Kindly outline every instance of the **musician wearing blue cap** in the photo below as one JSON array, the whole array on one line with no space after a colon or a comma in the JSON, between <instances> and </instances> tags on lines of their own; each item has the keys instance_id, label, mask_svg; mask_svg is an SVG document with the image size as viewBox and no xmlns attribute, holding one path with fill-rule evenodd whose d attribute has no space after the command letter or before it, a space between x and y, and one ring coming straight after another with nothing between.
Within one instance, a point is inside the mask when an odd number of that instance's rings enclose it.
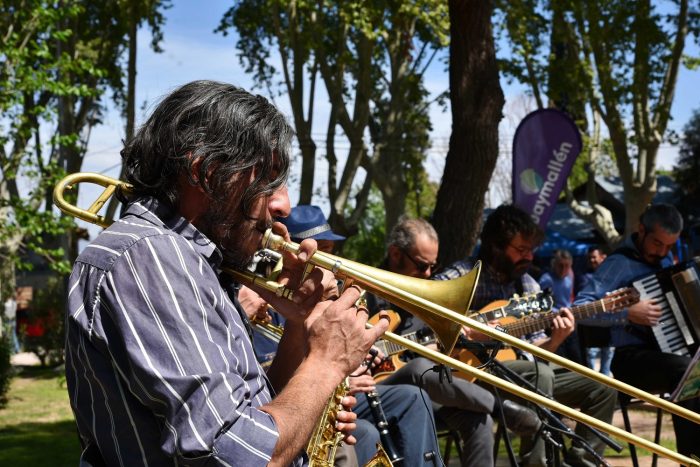
<instances>
[{"instance_id":1,"label":"musician wearing blue cap","mask_svg":"<svg viewBox=\"0 0 700 467\"><path fill-rule=\"evenodd\" d=\"M583 323L611 327L611 344L616 348L610 368L615 378L649 392L670 393L677 386L690 362L690 357L661 352L653 336L652 327L658 326L662 311L661 306L654 299L643 299L619 313L605 313ZM592 279L576 297L575 304L584 304L601 298L608 292L631 285L636 279L652 275L673 264L672 247L676 244L683 227L683 219L675 207L668 204L657 204L648 207L641 216L637 231L625 240L621 247L607 257L594 273ZM700 426L677 415L673 415L673 420L678 452L687 456L692 454L700 456ZM700 399L696 398L678 403L690 410L700 413Z\"/></svg>"},{"instance_id":2,"label":"musician wearing blue cap","mask_svg":"<svg viewBox=\"0 0 700 467\"><path fill-rule=\"evenodd\" d=\"M319 251L330 253L335 247L337 242L343 241L347 238L333 232L324 215L320 207L312 205L298 205L292 209L289 216L280 220L287 228L293 241L298 242L308 238L316 240Z\"/></svg>"},{"instance_id":3,"label":"musician wearing blue cap","mask_svg":"<svg viewBox=\"0 0 700 467\"><path fill-rule=\"evenodd\" d=\"M405 465L434 465L432 461L439 449L434 429L434 423L429 396L419 388L409 385L377 385L368 370L381 356L372 355L349 377L350 393L356 397L357 403L353 409L358 417L353 435L356 439L355 452L358 465L365 465L375 453L377 443L381 443L390 456L402 457ZM288 216L278 220L286 226L292 241L299 242L309 238L316 240L318 250L329 253L333 251L337 243L347 238L333 232L320 207L312 205L300 205L291 209ZM264 308L276 324L283 324L275 310L268 310L266 305L244 288L239 297L245 309L248 302L256 303L250 307L257 311ZM254 337L255 350L269 358L273 357L276 350L275 344L256 333ZM376 405L378 399L390 428L390 435L380 436L378 425ZM336 465L341 466L355 465L351 455L350 458L336 459ZM374 399L372 403L368 400L367 393ZM341 449L344 455L348 455L347 450ZM377 400L374 396L373 392L379 395ZM396 449L391 453L391 446Z\"/></svg>"}]
</instances>

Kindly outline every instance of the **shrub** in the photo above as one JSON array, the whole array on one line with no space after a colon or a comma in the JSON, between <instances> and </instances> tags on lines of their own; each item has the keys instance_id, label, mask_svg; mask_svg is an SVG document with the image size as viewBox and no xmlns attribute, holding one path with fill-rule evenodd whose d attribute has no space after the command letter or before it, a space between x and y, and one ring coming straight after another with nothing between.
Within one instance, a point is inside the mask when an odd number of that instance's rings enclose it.
<instances>
[{"instance_id":1,"label":"shrub","mask_svg":"<svg viewBox=\"0 0 700 467\"><path fill-rule=\"evenodd\" d=\"M40 328L41 332L37 332L30 336L26 336L24 344L25 349L35 353L43 366L51 366L63 363L64 359L63 349L65 339L64 328L64 298L62 282L61 278L53 278L48 281L46 288L42 289L35 293L31 304L31 308L28 314L29 321L35 328Z\"/></svg>"}]
</instances>

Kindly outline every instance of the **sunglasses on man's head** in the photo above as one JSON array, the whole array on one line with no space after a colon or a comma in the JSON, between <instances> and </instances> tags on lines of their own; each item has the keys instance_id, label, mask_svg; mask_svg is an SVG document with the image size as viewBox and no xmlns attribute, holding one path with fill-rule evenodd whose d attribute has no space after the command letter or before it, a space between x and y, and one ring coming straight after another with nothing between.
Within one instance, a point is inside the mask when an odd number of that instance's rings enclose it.
<instances>
[{"instance_id":1,"label":"sunglasses on man's head","mask_svg":"<svg viewBox=\"0 0 700 467\"><path fill-rule=\"evenodd\" d=\"M419 272L423 273L429 269L433 269L437 266L437 262L429 263L414 259L406 250L401 249L400 251L412 262Z\"/></svg>"}]
</instances>

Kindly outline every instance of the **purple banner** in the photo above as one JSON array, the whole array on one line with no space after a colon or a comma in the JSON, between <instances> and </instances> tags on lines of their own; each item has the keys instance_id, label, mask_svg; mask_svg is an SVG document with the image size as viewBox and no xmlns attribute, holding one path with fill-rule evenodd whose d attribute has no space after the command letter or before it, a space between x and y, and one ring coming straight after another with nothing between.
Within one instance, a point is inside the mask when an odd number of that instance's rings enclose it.
<instances>
[{"instance_id":1,"label":"purple banner","mask_svg":"<svg viewBox=\"0 0 700 467\"><path fill-rule=\"evenodd\" d=\"M544 230L552 213L555 204L574 163L582 148L581 136L574 122L564 113L555 109L541 109L528 114L522 121L516 131L513 143L513 176L512 180L513 196L513 204L527 212L540 227Z\"/></svg>"}]
</instances>

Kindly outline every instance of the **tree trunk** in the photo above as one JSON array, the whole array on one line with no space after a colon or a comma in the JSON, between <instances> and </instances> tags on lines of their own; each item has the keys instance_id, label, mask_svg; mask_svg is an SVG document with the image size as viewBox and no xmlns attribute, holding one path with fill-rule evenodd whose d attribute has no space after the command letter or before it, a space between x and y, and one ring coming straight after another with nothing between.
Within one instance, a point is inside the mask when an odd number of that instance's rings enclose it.
<instances>
[{"instance_id":1,"label":"tree trunk","mask_svg":"<svg viewBox=\"0 0 700 467\"><path fill-rule=\"evenodd\" d=\"M493 2L478 0L450 0L449 5L451 26L450 63L450 96L453 120L453 127L442 182L438 193L433 222L440 238L439 261L444 265L465 257L473 248L480 228L485 194L498 157L498 124L502 117L504 98L499 81L491 22Z\"/></svg>"},{"instance_id":2,"label":"tree trunk","mask_svg":"<svg viewBox=\"0 0 700 467\"><path fill-rule=\"evenodd\" d=\"M133 137L135 130L135 106L137 62L137 35L138 25L137 10L134 2L130 1L129 28L129 34L128 45L129 49L127 77L126 115L125 136L125 140L128 141ZM110 200L105 215L105 219L114 219L117 208L121 202L114 195ZM120 181L125 179L125 167L122 165L119 176Z\"/></svg>"}]
</instances>

